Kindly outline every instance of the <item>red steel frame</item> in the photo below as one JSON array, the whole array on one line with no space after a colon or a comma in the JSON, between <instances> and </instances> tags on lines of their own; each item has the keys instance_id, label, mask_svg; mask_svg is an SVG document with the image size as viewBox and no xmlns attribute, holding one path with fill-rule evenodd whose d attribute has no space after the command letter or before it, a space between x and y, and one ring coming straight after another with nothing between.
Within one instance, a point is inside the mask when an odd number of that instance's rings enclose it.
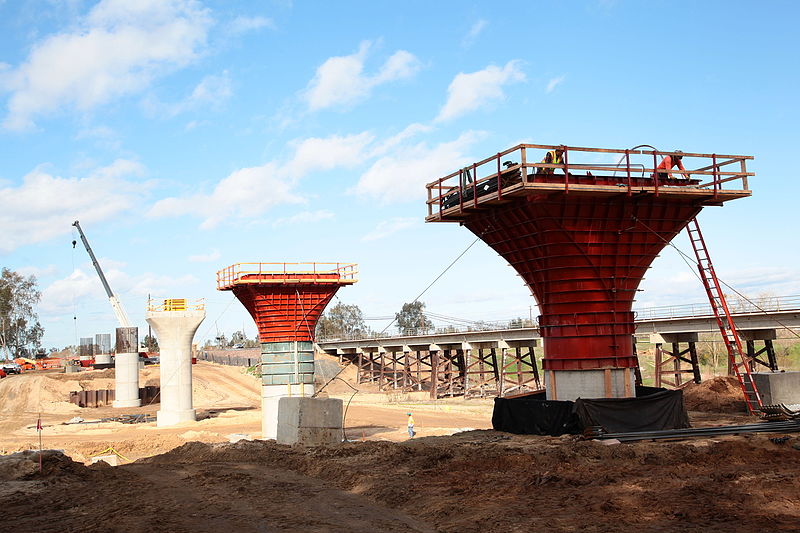
<instances>
[{"instance_id":1,"label":"red steel frame","mask_svg":"<svg viewBox=\"0 0 800 533\"><path fill-rule=\"evenodd\" d=\"M655 168L634 167L630 161L631 154L666 155L670 152L596 149L541 145L521 145L472 165L472 197L464 201L461 187L449 185L459 171L428 185L429 221L460 222L500 254L525 281L540 306L539 327L545 343L544 370L581 370L637 367L631 339L635 330L632 303L641 280L660 250L707 205L718 205L727 200L749 196L745 160L751 156L720 156L704 154L683 154L688 158L711 158L712 165L689 170L690 178L712 176L711 182L701 183L699 179L681 180L672 175L680 171L667 171L668 178L659 178ZM617 166L578 163L579 152L608 152L624 156L625 165ZM564 149L564 164L527 163L527 151L533 148ZM498 182L496 191L478 198L476 184L495 178ZM501 174L498 162L517 151L520 159ZM745 189L725 190L721 184L740 178ZM460 202L445 209L444 198L458 191ZM741 170L723 173L719 167L740 162ZM479 165L492 169L488 177L477 179ZM541 172L546 168L554 169L553 173Z\"/></svg>"},{"instance_id":2,"label":"red steel frame","mask_svg":"<svg viewBox=\"0 0 800 533\"><path fill-rule=\"evenodd\" d=\"M259 331L260 342L313 341L317 321L327 305L341 286L356 283L357 268L356 264L332 263L239 263L221 270L217 274L218 290L232 290L254 319Z\"/></svg>"}]
</instances>

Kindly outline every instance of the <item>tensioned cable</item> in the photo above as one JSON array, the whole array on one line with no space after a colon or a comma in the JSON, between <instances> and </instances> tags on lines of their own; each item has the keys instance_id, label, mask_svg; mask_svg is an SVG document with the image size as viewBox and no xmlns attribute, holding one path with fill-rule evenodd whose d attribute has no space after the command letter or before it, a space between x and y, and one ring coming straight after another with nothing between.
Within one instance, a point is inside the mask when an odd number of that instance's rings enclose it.
<instances>
[{"instance_id":1,"label":"tensioned cable","mask_svg":"<svg viewBox=\"0 0 800 533\"><path fill-rule=\"evenodd\" d=\"M439 279L459 260L463 257L470 248L480 240L480 237L476 237L474 241L467 246L439 275L416 297L410 303L417 302ZM386 332L386 330L394 324L398 317L395 315L391 322L378 334L381 335Z\"/></svg>"},{"instance_id":2,"label":"tensioned cable","mask_svg":"<svg viewBox=\"0 0 800 533\"><path fill-rule=\"evenodd\" d=\"M640 223L644 228L653 233L666 243L676 250L695 275L702 283L702 279L697 271L698 263L687 254L680 249L673 243L662 236L651 228L645 223L634 216L633 219L636 223ZM757 309L766 316L798 338L800 338L800 335L785 324L730 285L717 276L718 281L728 288L741 298Z\"/></svg>"}]
</instances>

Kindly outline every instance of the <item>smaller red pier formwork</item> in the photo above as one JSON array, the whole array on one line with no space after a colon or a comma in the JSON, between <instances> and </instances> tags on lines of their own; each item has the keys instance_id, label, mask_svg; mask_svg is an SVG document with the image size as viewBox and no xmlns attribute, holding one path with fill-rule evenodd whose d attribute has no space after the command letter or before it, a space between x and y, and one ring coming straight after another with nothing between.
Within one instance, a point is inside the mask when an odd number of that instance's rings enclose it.
<instances>
[{"instance_id":1,"label":"smaller red pier formwork","mask_svg":"<svg viewBox=\"0 0 800 533\"><path fill-rule=\"evenodd\" d=\"M340 287L357 282L357 268L356 264L334 263L238 263L218 271L217 276L217 290L231 290L252 316L258 328L260 342L313 341L316 324L324 309Z\"/></svg>"}]
</instances>

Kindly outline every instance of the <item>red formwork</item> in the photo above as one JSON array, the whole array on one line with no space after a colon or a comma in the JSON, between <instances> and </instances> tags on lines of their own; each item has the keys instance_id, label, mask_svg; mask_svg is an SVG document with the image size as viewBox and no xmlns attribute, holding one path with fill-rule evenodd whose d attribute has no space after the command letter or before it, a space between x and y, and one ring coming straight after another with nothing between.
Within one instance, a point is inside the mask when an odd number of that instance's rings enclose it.
<instances>
[{"instance_id":1,"label":"red formwork","mask_svg":"<svg viewBox=\"0 0 800 533\"><path fill-rule=\"evenodd\" d=\"M217 275L219 290L231 290L252 316L258 328L260 342L313 341L317 321L327 305L341 286L356 283L356 269L354 264L302 263L250 263L234 265L219 271Z\"/></svg>"},{"instance_id":2,"label":"red formwork","mask_svg":"<svg viewBox=\"0 0 800 533\"><path fill-rule=\"evenodd\" d=\"M545 343L544 369L573 370L636 367L631 339L635 329L632 305L637 288L646 271L659 252L699 211L701 207L681 202L659 200L653 197L640 199L633 207L626 197L603 199L586 196L571 196L563 198L524 200L507 205L495 211L475 213L463 223L510 263L526 282L540 306L539 329Z\"/></svg>"},{"instance_id":3,"label":"red formwork","mask_svg":"<svg viewBox=\"0 0 800 533\"><path fill-rule=\"evenodd\" d=\"M636 367L637 362L632 343L634 329L633 301L642 278L660 251L697 215L704 205L718 205L731 199L749 196L744 160L752 157L691 154L692 159L710 158L713 164L686 171L691 179L684 180L670 175L659 177L655 166L632 165L629 150L573 149L562 146L521 145L429 184L429 222L460 222L500 254L523 279L540 305L539 328L545 343L544 368L548 370L581 370ZM627 163L621 166L579 164L578 156L585 152L619 152ZM564 150L564 164L526 163L533 148ZM502 171L499 162L510 158L515 150L519 151L519 163L511 160ZM730 189L730 181L744 180L744 189ZM644 153L653 162L665 154L653 151ZM482 164L493 172L480 179ZM723 167L736 163L734 172ZM706 175L712 180L701 183Z\"/></svg>"}]
</instances>

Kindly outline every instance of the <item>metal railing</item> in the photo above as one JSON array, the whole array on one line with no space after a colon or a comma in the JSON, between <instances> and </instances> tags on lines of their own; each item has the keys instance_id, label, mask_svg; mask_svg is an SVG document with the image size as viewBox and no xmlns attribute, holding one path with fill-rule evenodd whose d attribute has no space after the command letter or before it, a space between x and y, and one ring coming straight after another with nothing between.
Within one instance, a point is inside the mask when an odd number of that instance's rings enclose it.
<instances>
[{"instance_id":1,"label":"metal railing","mask_svg":"<svg viewBox=\"0 0 800 533\"><path fill-rule=\"evenodd\" d=\"M626 187L629 195L634 187L643 186L633 181L648 178L648 183L657 193L660 187L685 186L713 191L714 195L723 190L724 184L739 180L741 188L729 190L748 190L748 177L755 175L747 171L746 162L754 156L713 154L635 149L609 149L552 145L520 144L444 176L426 185L428 193L428 216L445 211L445 199L457 198L457 203L449 206L477 207L479 196L501 199L504 189L523 187L527 184L540 183L551 183L563 186L565 193L583 177L612 179L615 185ZM578 159L580 154L615 154L621 157L617 164L583 162ZM681 155L686 170L657 168L662 157ZM552 150L562 150L562 163L544 163L543 155ZM529 162L532 153L538 154L533 158L543 162ZM633 162L632 157L644 158L644 162ZM683 175L690 179L681 181L674 179ZM491 190L491 195L481 192ZM595 176L592 171L602 173Z\"/></svg>"},{"instance_id":2,"label":"metal railing","mask_svg":"<svg viewBox=\"0 0 800 533\"><path fill-rule=\"evenodd\" d=\"M297 263L238 263L225 268L217 272L217 289L222 290L239 284L256 283L353 283L357 281L357 264L349 263L321 263L317 262Z\"/></svg>"},{"instance_id":3,"label":"metal railing","mask_svg":"<svg viewBox=\"0 0 800 533\"><path fill-rule=\"evenodd\" d=\"M800 295L791 295L787 296L773 296L753 298L749 301L739 300L729 298L728 304L732 314L760 314L772 312L780 312L796 310L800 310ZM710 304L695 303L682 305L654 307L634 310L636 321L651 320L664 320L684 318L713 316L713 311Z\"/></svg>"},{"instance_id":4,"label":"metal railing","mask_svg":"<svg viewBox=\"0 0 800 533\"><path fill-rule=\"evenodd\" d=\"M205 311L205 299L202 298L194 300L180 299L156 299L148 298L147 311L150 312L180 311Z\"/></svg>"}]
</instances>

